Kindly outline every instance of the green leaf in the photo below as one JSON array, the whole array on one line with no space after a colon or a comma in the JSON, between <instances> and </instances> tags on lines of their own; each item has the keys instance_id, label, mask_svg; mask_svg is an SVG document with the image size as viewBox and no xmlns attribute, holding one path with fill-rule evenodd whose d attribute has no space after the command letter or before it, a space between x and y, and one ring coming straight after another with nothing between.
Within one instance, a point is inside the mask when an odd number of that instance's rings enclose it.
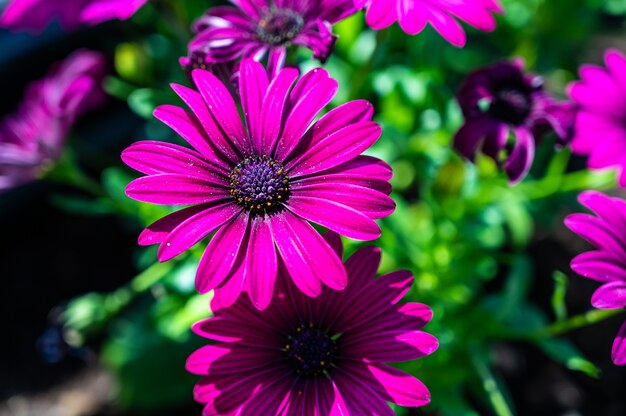
<instances>
[{"instance_id":1,"label":"green leaf","mask_svg":"<svg viewBox=\"0 0 626 416\"><path fill-rule=\"evenodd\" d=\"M568 341L562 339L548 338L537 340L536 344L551 358L572 370L580 371L594 378L598 378L600 374L599 368L585 358L581 352L572 344Z\"/></svg>"},{"instance_id":2,"label":"green leaf","mask_svg":"<svg viewBox=\"0 0 626 416\"><path fill-rule=\"evenodd\" d=\"M559 271L555 271L553 274L553 279L555 282L555 286L551 301L553 310L557 321L564 321L567 317L567 310L565 302L565 297L567 289L568 281L567 276L563 273Z\"/></svg>"}]
</instances>

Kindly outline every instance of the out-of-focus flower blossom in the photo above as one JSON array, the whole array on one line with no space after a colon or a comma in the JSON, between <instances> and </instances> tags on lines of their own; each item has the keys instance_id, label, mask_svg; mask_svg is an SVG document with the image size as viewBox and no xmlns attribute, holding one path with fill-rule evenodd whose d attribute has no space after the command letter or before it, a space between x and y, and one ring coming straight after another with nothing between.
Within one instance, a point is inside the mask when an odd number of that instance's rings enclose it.
<instances>
[{"instance_id":1,"label":"out-of-focus flower blossom","mask_svg":"<svg viewBox=\"0 0 626 416\"><path fill-rule=\"evenodd\" d=\"M72 125L78 116L100 104L105 96L100 86L106 70L105 58L99 53L86 50L78 50L59 64L44 78L28 86L24 99L16 113L7 116L0 121L0 191L35 179L46 166L58 158L62 151L65 139Z\"/></svg>"},{"instance_id":2,"label":"out-of-focus flower blossom","mask_svg":"<svg viewBox=\"0 0 626 416\"><path fill-rule=\"evenodd\" d=\"M555 131L558 146L566 145L571 138L575 114L575 105L569 102L560 102L550 97L544 89L542 78L535 74L523 72L523 63L520 59L509 62L502 62L477 70L468 76L456 94L465 118L465 123L456 134L454 140L454 148L466 158L473 160L478 149L502 166L512 184L526 177L534 159L536 143L550 130Z\"/></svg>"},{"instance_id":3,"label":"out-of-focus flower blossom","mask_svg":"<svg viewBox=\"0 0 626 416\"><path fill-rule=\"evenodd\" d=\"M570 229L593 245L596 250L583 253L574 258L571 262L572 269L579 274L602 283L592 297L591 301L593 306L600 309L621 309L626 308L626 203L623 199L610 197L596 191L586 191L579 196L580 203L592 211L596 215L584 214L572 214L566 218L565 223ZM621 327L615 339L612 350L612 359L616 365L626 365L626 321Z\"/></svg>"},{"instance_id":4,"label":"out-of-focus flower blossom","mask_svg":"<svg viewBox=\"0 0 626 416\"><path fill-rule=\"evenodd\" d=\"M380 137L381 127L372 121L372 107L367 101L351 101L329 112L313 124L314 119L335 94L338 85L324 69L314 69L298 80L298 70L286 67L270 82L263 66L251 60L243 60L240 69L239 82L245 127L234 99L224 85L210 72L198 69L191 74L198 91L174 84L173 89L191 109L193 115L178 107L166 105L156 109L155 116L173 129L193 146L194 150L167 143L147 141L135 143L123 152L122 158L130 166L147 175L129 183L126 192L133 199L158 204L191 206L163 218L148 227L138 238L141 245L160 244L158 257L161 262L173 258L216 231L200 262L196 278L196 289L202 293L216 288L215 296L225 304L232 304L243 290L247 290L253 304L261 310L268 306L273 294L278 265L278 251L297 287L309 296L319 296L323 283L335 289L343 289L347 283L346 273L340 259L308 221L314 222L351 238L369 240L377 238L381 231L373 219L388 216L396 207L389 195L391 168L379 159L360 155Z\"/></svg>"},{"instance_id":5,"label":"out-of-focus flower blossom","mask_svg":"<svg viewBox=\"0 0 626 416\"><path fill-rule=\"evenodd\" d=\"M18 30L24 29L34 31L40 31L44 28L53 20L57 19L62 27L67 30L76 30L82 23L95 24L114 19L124 20L129 18L149 0L11 0L0 18L0 27Z\"/></svg>"},{"instance_id":6,"label":"out-of-focus flower blossom","mask_svg":"<svg viewBox=\"0 0 626 416\"><path fill-rule=\"evenodd\" d=\"M617 50L608 50L605 54L606 69L595 65L583 65L579 71L581 80L571 84L569 88L570 97L580 106L576 117L572 147L573 151L578 154L589 155L588 167L592 169L601 169L609 167L617 167L620 173L619 184L626 188L626 57Z\"/></svg>"},{"instance_id":7,"label":"out-of-focus flower blossom","mask_svg":"<svg viewBox=\"0 0 626 416\"><path fill-rule=\"evenodd\" d=\"M417 359L433 353L438 347L438 339L420 329L433 318L429 306L417 303L397 304L411 287L413 276L407 271L397 271L375 278L382 254L378 248L368 247L359 250L345 262L350 284L342 291L334 291L324 287L319 298L304 297L281 267L275 298L265 311L257 311L248 299L242 298L231 307L215 310L214 317L197 323L193 328L196 333L215 342L194 352L187 361L187 371L204 376L195 387L194 394L197 401L206 404L204 415L381 415L394 416L387 402L410 407L422 406L430 402L429 390L416 378L386 364ZM326 237L341 258L343 245L336 234Z\"/></svg>"},{"instance_id":8,"label":"out-of-focus flower blossom","mask_svg":"<svg viewBox=\"0 0 626 416\"><path fill-rule=\"evenodd\" d=\"M466 44L466 36L463 29L456 19L463 21L476 28L483 31L493 31L497 25L492 13L503 14L503 9L497 0L354 0L355 5L360 9L367 7L366 16L367 24L374 29L379 30L387 27L397 21L406 34L414 35L420 33L428 23L449 42L454 46L461 47Z\"/></svg>"},{"instance_id":9,"label":"out-of-focus flower blossom","mask_svg":"<svg viewBox=\"0 0 626 416\"><path fill-rule=\"evenodd\" d=\"M245 57L260 60L268 54L268 70L272 75L284 66L288 46L292 44L312 49L315 58L325 62L335 45L336 37L332 32L332 25L357 11L350 0L323 0L313 1L291 0L231 0L234 6L220 6L209 9L206 14L195 22L193 29L196 34L189 45L190 54L201 51L207 64L237 61Z\"/></svg>"}]
</instances>

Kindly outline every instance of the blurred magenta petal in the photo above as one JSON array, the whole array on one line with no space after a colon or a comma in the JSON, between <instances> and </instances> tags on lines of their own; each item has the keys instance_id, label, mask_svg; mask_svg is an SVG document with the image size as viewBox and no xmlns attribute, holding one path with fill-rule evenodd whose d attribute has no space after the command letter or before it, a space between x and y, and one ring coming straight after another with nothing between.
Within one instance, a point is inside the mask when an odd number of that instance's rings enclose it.
<instances>
[{"instance_id":1,"label":"blurred magenta petal","mask_svg":"<svg viewBox=\"0 0 626 416\"><path fill-rule=\"evenodd\" d=\"M590 65L582 65L579 71L581 80L569 84L569 93L572 99L579 107L576 119L572 148L575 153L589 156L588 167L593 170L608 168L617 168L621 173L619 177L619 185L626 188L626 176L624 168L626 161L624 154L626 150L626 71L626 55L616 50L608 49L604 57L607 68Z\"/></svg>"},{"instance_id":2,"label":"blurred magenta petal","mask_svg":"<svg viewBox=\"0 0 626 416\"><path fill-rule=\"evenodd\" d=\"M75 30L83 23L93 25L104 21L116 19L124 20L129 18L148 1L146 0L11 0L0 18L0 27L18 30L42 31L52 20L58 20L61 26L67 30Z\"/></svg>"},{"instance_id":3,"label":"blurred magenta petal","mask_svg":"<svg viewBox=\"0 0 626 416\"><path fill-rule=\"evenodd\" d=\"M145 175L132 181L125 190L129 196L144 202L187 207L150 225L139 237L140 244L160 244L158 255L161 262L177 256L205 238L211 238L197 270L196 287L202 293L215 289L213 308L223 309L234 303L241 292L246 292L256 308L265 309L270 305L279 268L285 267L298 288L310 296L319 296L324 285L340 290L347 285L346 271L336 251L307 220L352 238L370 240L380 236L380 227L373 221L391 214L395 208L390 192L391 168L379 159L360 155L377 140L381 132L380 126L370 120L373 112L371 104L361 100L347 103L316 120L323 108L335 95L337 84L324 69L314 69L298 79L297 71L291 68L283 69L270 81L262 65L252 60L245 60L240 64L239 81L242 90L236 95L216 76L199 68L193 71L195 89L173 84L172 87L192 112L168 104L158 107L153 114L181 136L192 148L151 141L141 141L125 149L121 157L127 164ZM243 105L243 117L239 114L238 101ZM218 9L219 13L229 14L228 9Z\"/></svg>"},{"instance_id":4,"label":"blurred magenta petal","mask_svg":"<svg viewBox=\"0 0 626 416\"><path fill-rule=\"evenodd\" d=\"M404 32L411 35L419 34L428 23L449 42L456 47L464 47L466 39L465 34L457 19L462 21L482 31L493 31L497 25L492 13L503 14L503 9L497 0L463 0L459 1L443 0L353 0L357 8L366 8L366 21L369 26L377 30L384 29L397 21Z\"/></svg>"},{"instance_id":5,"label":"blurred magenta petal","mask_svg":"<svg viewBox=\"0 0 626 416\"><path fill-rule=\"evenodd\" d=\"M621 327L614 341L612 349L612 358L613 362L617 365L626 365L626 321Z\"/></svg>"},{"instance_id":6,"label":"blurred magenta petal","mask_svg":"<svg viewBox=\"0 0 626 416\"><path fill-rule=\"evenodd\" d=\"M101 83L107 71L106 59L99 53L82 49L76 51L63 61L56 64L44 78L28 85L23 101L17 111L0 120L0 192L5 190L36 179L42 172L56 161L62 153L66 138L77 118L102 104L105 98Z\"/></svg>"},{"instance_id":7,"label":"blurred magenta petal","mask_svg":"<svg viewBox=\"0 0 626 416\"><path fill-rule=\"evenodd\" d=\"M535 74L523 72L523 64L520 59L498 63L477 70L469 74L457 92L457 99L465 117L465 123L457 132L454 139L453 146L459 153L470 161L474 161L476 154L480 151L495 161L507 175L511 184L521 181L528 173L534 160L536 145L548 131L553 131L557 137L557 145L562 146L569 143L572 134L576 109L572 103L556 101L544 90L541 78Z\"/></svg>"},{"instance_id":8,"label":"blurred magenta petal","mask_svg":"<svg viewBox=\"0 0 626 416\"><path fill-rule=\"evenodd\" d=\"M374 278L381 251L373 247L359 250L346 261L345 268L348 272L348 283L344 290L337 291L321 285L318 298L303 296L288 268L279 267L275 294L271 303L259 311L248 297L241 297L231 306L214 310L214 316L199 322L193 327L195 333L210 340L211 345L200 348L188 358L187 367L189 372L203 376L196 386L194 396L199 403L206 403L205 414L322 415L394 415L387 402L413 407L426 405L430 400L430 392L418 379L386 364L425 356L435 351L439 342L431 335L420 330L432 315L428 306L420 304L399 304L401 294L411 285L413 277L405 272L395 272L379 278ZM333 233L324 237L338 253L343 251L339 237ZM351 311L356 304L371 305L371 309L348 315L339 311ZM310 262L319 262L322 269L325 265L314 256ZM379 298L389 306L380 309ZM371 325L372 314L376 315L376 323ZM367 334L359 328L370 328Z\"/></svg>"}]
</instances>

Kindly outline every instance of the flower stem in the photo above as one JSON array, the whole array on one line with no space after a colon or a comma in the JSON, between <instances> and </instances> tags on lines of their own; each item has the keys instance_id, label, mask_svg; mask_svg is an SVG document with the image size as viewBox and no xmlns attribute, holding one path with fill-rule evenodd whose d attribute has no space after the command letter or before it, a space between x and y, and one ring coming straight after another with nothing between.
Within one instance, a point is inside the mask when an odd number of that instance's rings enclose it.
<instances>
[{"instance_id":1,"label":"flower stem","mask_svg":"<svg viewBox=\"0 0 626 416\"><path fill-rule=\"evenodd\" d=\"M554 323L530 334L529 338L544 338L558 335L593 324L598 323L621 313L625 310L621 309L609 309L599 310L595 309L585 313L571 317L569 319Z\"/></svg>"}]
</instances>

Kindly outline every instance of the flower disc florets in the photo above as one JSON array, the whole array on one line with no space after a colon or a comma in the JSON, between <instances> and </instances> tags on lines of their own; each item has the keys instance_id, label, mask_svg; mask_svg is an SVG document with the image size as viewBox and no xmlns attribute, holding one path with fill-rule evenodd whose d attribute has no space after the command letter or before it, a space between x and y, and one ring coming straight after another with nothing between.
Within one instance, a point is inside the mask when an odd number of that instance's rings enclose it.
<instances>
[{"instance_id":1,"label":"flower disc florets","mask_svg":"<svg viewBox=\"0 0 626 416\"><path fill-rule=\"evenodd\" d=\"M300 33L304 26L304 18L299 14L289 9L278 9L270 12L259 21L257 29L257 36L260 41L272 45L279 45L284 44L294 38Z\"/></svg>"},{"instance_id":2,"label":"flower disc florets","mask_svg":"<svg viewBox=\"0 0 626 416\"><path fill-rule=\"evenodd\" d=\"M499 90L495 93L495 99L491 104L489 108L489 113L496 118L510 123L514 125L522 125L529 115L532 109L532 98L530 93L521 88L513 88L507 87Z\"/></svg>"},{"instance_id":3,"label":"flower disc florets","mask_svg":"<svg viewBox=\"0 0 626 416\"><path fill-rule=\"evenodd\" d=\"M275 213L283 208L283 203L287 201L290 192L289 181L282 165L276 161L266 156L251 156L246 158L233 169L230 176L230 193L238 205L256 215Z\"/></svg>"},{"instance_id":4,"label":"flower disc florets","mask_svg":"<svg viewBox=\"0 0 626 416\"><path fill-rule=\"evenodd\" d=\"M292 367L297 375L308 377L315 377L323 374L331 368L333 363L333 358L337 350L337 343L326 331L312 326L303 324L297 327L293 335L289 335L285 346L285 350L289 363Z\"/></svg>"}]
</instances>

